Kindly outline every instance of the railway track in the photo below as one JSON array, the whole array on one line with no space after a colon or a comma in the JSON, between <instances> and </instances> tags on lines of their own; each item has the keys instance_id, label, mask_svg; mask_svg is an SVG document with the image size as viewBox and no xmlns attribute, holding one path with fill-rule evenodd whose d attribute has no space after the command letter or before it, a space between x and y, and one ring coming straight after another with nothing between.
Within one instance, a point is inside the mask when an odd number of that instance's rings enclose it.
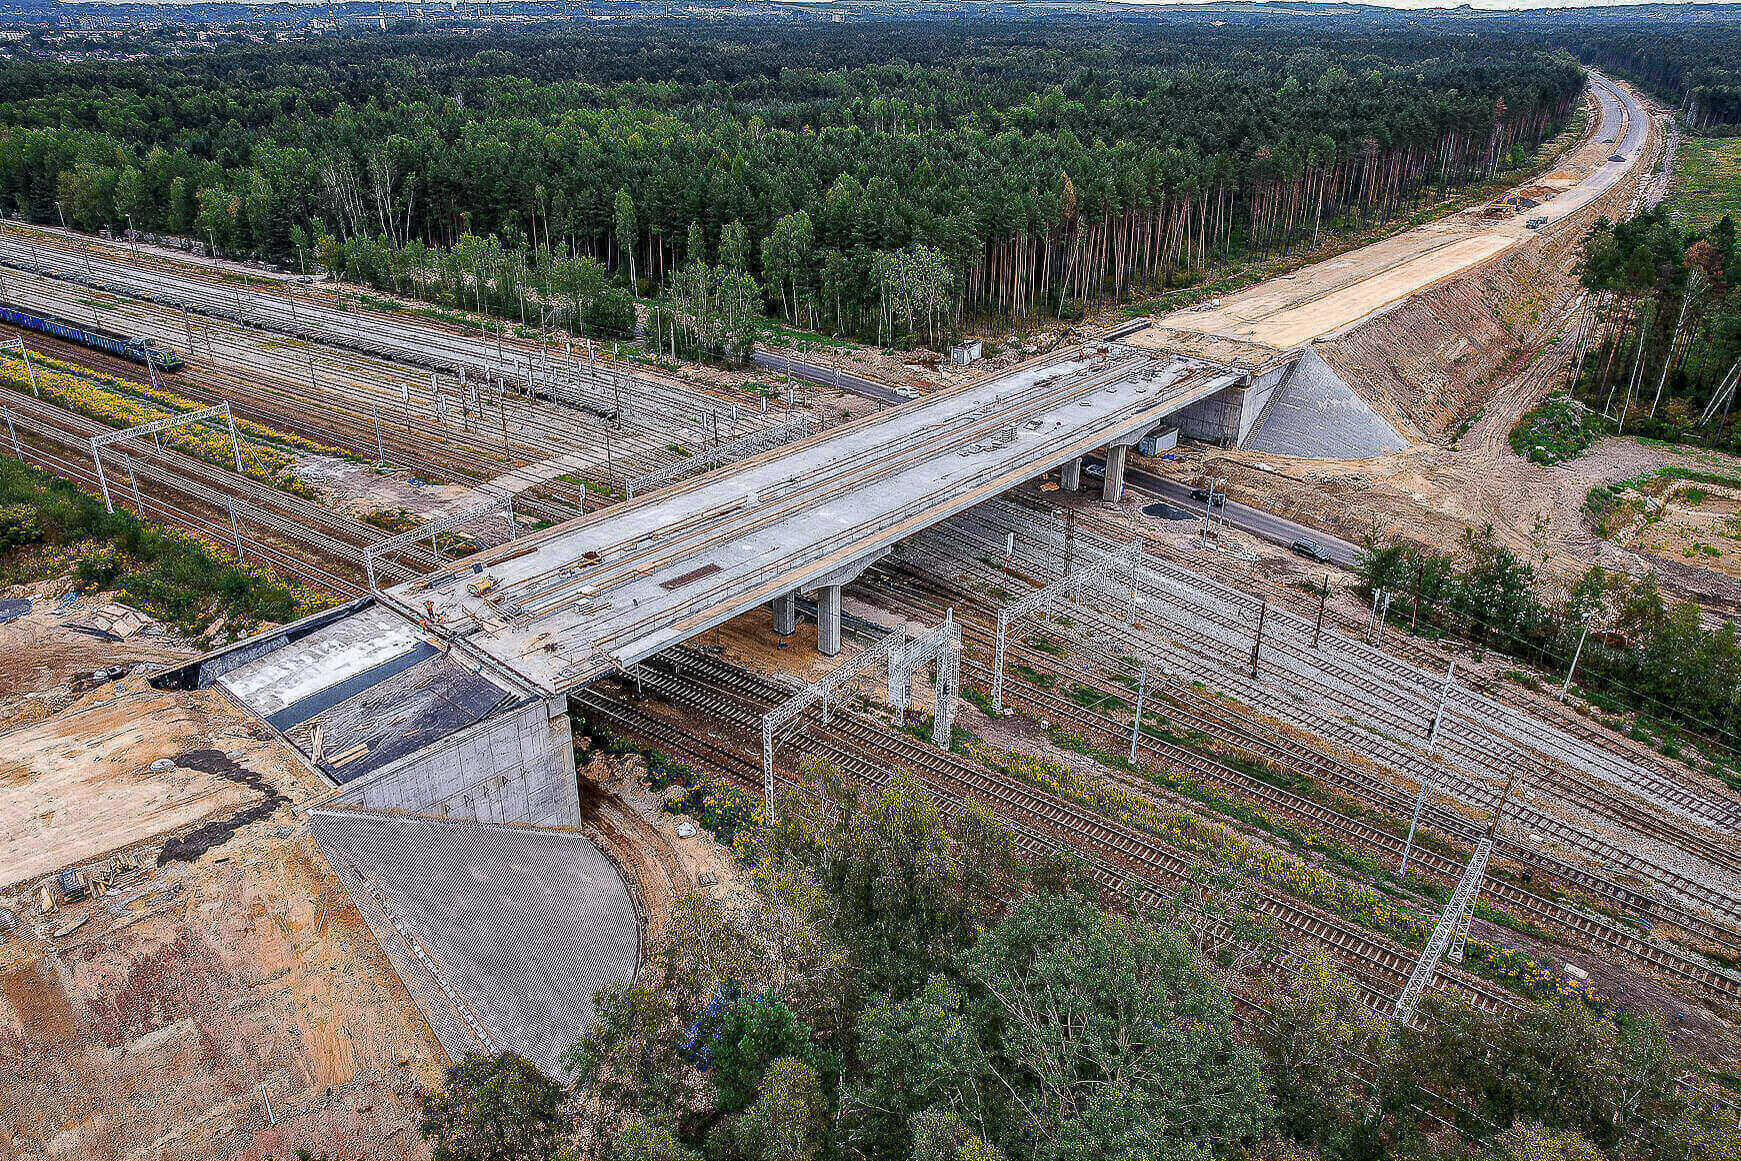
<instances>
[{"instance_id":1,"label":"railway track","mask_svg":"<svg viewBox=\"0 0 1741 1161\"><path fill-rule=\"evenodd\" d=\"M1408 817L1413 799L1377 774L1312 747L1262 721L1243 716L1225 702L1193 688L1189 680L1157 681L1156 686L1170 702L1169 715L1220 743L1387 810L1394 816ZM1659 900L1625 884L1501 836L1500 857L1609 905L1669 924L1710 945L1741 952L1741 942L1732 930L1669 900ZM934 620L946 606L956 608L968 641L984 634L996 607L985 595L942 579L945 568L921 573L905 567L894 573L886 562L867 575L867 581L880 585L885 600L913 602L920 593L930 598L924 605L908 604L907 612L922 621ZM1068 669L1058 656L1027 650L1025 664L1081 682L1089 680L1080 663L1084 645L1038 622L1015 636L1016 640L1039 633L1061 650L1072 651L1078 662ZM1467 820L1430 802L1424 822L1457 841L1472 845L1478 829ZM1672 889L1714 905L1733 902L1699 882L1661 871ZM1105 673L1121 673L1134 667L1127 655L1088 651ZM1095 621L1093 629L1111 637L1127 631L1122 622L1109 618ZM1319 725L1330 736L1347 725L1330 719ZM1117 696L1129 697L1129 689L1120 689Z\"/></svg>"},{"instance_id":2,"label":"railway track","mask_svg":"<svg viewBox=\"0 0 1741 1161\"><path fill-rule=\"evenodd\" d=\"M1712 999L1731 1002L1741 998L1741 981L1685 954L1641 938L1622 924L1554 901L1501 878L1489 876L1482 886L1487 895L1530 920L1546 924L1582 942L1588 950L1621 951L1651 965ZM1138 753L1252 801L1263 809L1303 823L1321 833L1336 834L1373 853L1393 860L1401 857L1405 840L1391 832L1144 732L1138 735ZM1062 723L1119 751L1130 736L1130 723L1083 706L1018 676L1006 682L1006 698L1049 720ZM990 631L983 625L962 617L964 639L963 676L986 688L990 680ZM1412 857L1418 868L1444 883L1454 884L1463 871L1462 861L1426 847L1417 847ZM1054 655L1023 647L1011 647L1011 658L1037 671L1083 683L1086 676L1065 668ZM1101 681L1092 686L1103 695L1125 697L1130 693ZM970 638L982 657L970 657L964 647ZM1727 946L1736 947L1735 937L1716 928L1711 934L1724 934ZM910 604L907 611L921 613L930 611Z\"/></svg>"},{"instance_id":3,"label":"railway track","mask_svg":"<svg viewBox=\"0 0 1741 1161\"><path fill-rule=\"evenodd\" d=\"M450 428L443 437L405 412L382 411L378 438L371 412L350 406L340 396L318 395L261 376L249 381L197 358L173 379L163 379L163 388L192 403L209 404L228 402L237 418L396 467L429 479L475 488L514 466L467 442ZM516 508L533 515L560 522L580 515L579 503L596 509L607 501L583 489L560 481L538 488L550 498L516 495ZM53 356L146 387L137 369L123 361L65 344L41 343L41 350Z\"/></svg>"},{"instance_id":4,"label":"railway track","mask_svg":"<svg viewBox=\"0 0 1741 1161\"><path fill-rule=\"evenodd\" d=\"M819 735L829 759L849 758L848 768L881 783L890 768L909 769L942 797L976 801L1019 829L1048 835L1071 850L1089 855L1164 894L1193 884L1197 868L1190 861L1141 832L901 734L849 711L840 711ZM1333 950L1365 980L1379 999L1394 1002L1413 969L1417 954L1401 945L1373 935L1344 920L1254 883L1254 906L1289 937L1308 938ZM679 649L681 673L651 682L657 693L758 735L760 714L785 696L788 691L714 659ZM1511 994L1467 973L1441 968L1439 983L1474 1003L1494 1010L1519 1006Z\"/></svg>"},{"instance_id":5,"label":"railway track","mask_svg":"<svg viewBox=\"0 0 1741 1161\"><path fill-rule=\"evenodd\" d=\"M1351 674L1331 656L1323 656L1287 633L1286 622L1272 614L1266 619L1278 629L1264 636L1264 656L1288 678L1285 698L1271 682L1251 679L1248 658L1257 616L1247 622L1199 603L1193 578L1169 574L1166 562L1145 561L1145 567L1163 574L1138 586L1151 611L1159 609L1162 632L1135 633L1111 617L1083 614L1097 630L1143 652L1168 647L1167 662L1184 667L1194 677L1254 704L1272 705L1276 714L1418 780L1426 778L1478 809L1493 810L1509 767L1485 753L1474 709L1447 713L1433 753L1426 744L1436 709L1436 691L1410 691L1411 705L1398 705L1396 692L1369 675ZM1521 805L1531 829L1592 852L1645 879L1694 884L1701 882L1557 818ZM1741 857L1726 843L1689 829L1678 819L1646 816L1649 836L1731 872L1741 870ZM952 526L947 535L962 537L967 568L993 587L1006 579L983 562L1003 554L1002 527L997 525L978 535ZM1056 545L1048 551L1019 557L1034 583L1045 583L1063 568ZM1741 901L1731 892L1700 884L1692 889L1702 903L1727 916L1741 916ZM1509 759L1533 765L1546 761L1538 752L1514 750ZM1594 808L1612 800L1598 792L1584 791ZM1638 818L1615 806L1612 812L1622 822ZM1310 701L1297 695L1308 689ZM1314 679L1314 669L1328 667Z\"/></svg>"},{"instance_id":6,"label":"railway track","mask_svg":"<svg viewBox=\"0 0 1741 1161\"><path fill-rule=\"evenodd\" d=\"M1452 697L1468 703L1467 714L1474 718L1497 715L1507 731L1550 763L1580 765L1679 809L1707 825L1731 829L1741 824L1741 802L1713 799L1711 795L1688 789L1676 779L1676 772L1656 756L1616 738L1558 701L1513 705L1458 686ZM1366 625L1326 607L1326 624L1344 638L1343 647L1365 664L1385 671L1394 681L1415 686L1436 697L1434 671L1441 671L1455 656L1399 633L1384 637L1385 649L1365 645ZM1172 562L1200 576L1206 574L1235 591L1260 590L1252 599L1284 606L1303 622L1315 621L1319 602L1298 590L1239 570L1215 553L1196 554L1186 565L1175 546L1158 537L1144 537L1145 547L1153 558ZM1122 542L1129 537L1129 530L1092 511L1079 511L1075 516L1079 530ZM1041 507L1035 496L1018 494L1015 501L1031 508ZM1538 724L1533 718L1546 713L1552 722ZM1614 752L1617 745L1626 747L1626 757ZM1741 869L1741 860L1735 860L1731 869ZM1554 730L1570 739L1554 738Z\"/></svg>"},{"instance_id":7,"label":"railway track","mask_svg":"<svg viewBox=\"0 0 1741 1161\"><path fill-rule=\"evenodd\" d=\"M185 349L193 372L239 403L283 401L278 412L304 412L342 421L369 455L376 453L376 415L383 417L382 436L390 424L438 455L449 451L465 474L484 478L539 460L578 456L590 475L630 475L646 466L662 466L682 458L670 449L668 435L615 430L584 412L524 396L502 386L423 374L405 366L312 342L272 338L243 326L204 322L197 332L187 315L178 321L146 303L120 301L90 307L110 315L105 324L148 335L166 345ZM65 312L91 301L70 284L13 275L10 289Z\"/></svg>"},{"instance_id":8,"label":"railway track","mask_svg":"<svg viewBox=\"0 0 1741 1161\"><path fill-rule=\"evenodd\" d=\"M224 532L229 533L228 515L233 509L237 520L236 531L220 539L231 547L242 529L251 526L269 530L308 550L318 559L343 562L360 575L364 548L387 538L387 533L306 499L176 451L141 441L130 448L110 444L102 450L111 498L132 496L136 507L144 502L140 480L175 492L225 514ZM88 456L90 437L115 430L65 409L0 387L0 404L6 406L20 432ZM405 577L417 576L445 561L424 546L401 549L380 563L383 575ZM78 481L97 491L101 487L93 465L88 471L81 466ZM57 453L56 462L73 462Z\"/></svg>"},{"instance_id":9,"label":"railway track","mask_svg":"<svg viewBox=\"0 0 1741 1161\"><path fill-rule=\"evenodd\" d=\"M136 496L127 490L118 495L118 506L132 506L142 518L188 533L222 551L233 551L234 542L225 512L222 517L198 502L171 504L142 491ZM363 595L365 588L356 581L245 530L240 534L244 559L261 562L279 575L346 598ZM60 476L95 494L99 486L94 469L28 441L20 440L21 461Z\"/></svg>"},{"instance_id":10,"label":"railway track","mask_svg":"<svg viewBox=\"0 0 1741 1161\"><path fill-rule=\"evenodd\" d=\"M0 261L17 268L115 293L162 302L209 316L348 348L443 372L468 368L481 377L491 374L523 381L529 389L569 403L659 420L662 427L676 420L718 439L722 412L733 428L743 415L734 403L628 364L559 365L546 347L503 335L508 324L498 324L496 334L477 337L442 321L403 312L380 312L280 283L254 279L219 278L214 272L161 256L112 250L85 239L71 240L14 227L0 233ZM634 409L621 402L625 383Z\"/></svg>"}]
</instances>

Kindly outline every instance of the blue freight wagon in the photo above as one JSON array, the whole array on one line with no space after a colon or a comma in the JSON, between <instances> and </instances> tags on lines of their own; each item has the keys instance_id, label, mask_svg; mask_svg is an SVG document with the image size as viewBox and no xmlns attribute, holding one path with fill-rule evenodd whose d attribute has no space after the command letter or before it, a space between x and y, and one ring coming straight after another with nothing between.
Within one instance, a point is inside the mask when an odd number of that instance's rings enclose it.
<instances>
[{"instance_id":1,"label":"blue freight wagon","mask_svg":"<svg viewBox=\"0 0 1741 1161\"><path fill-rule=\"evenodd\" d=\"M149 339L129 338L79 324L51 315L20 310L10 306L0 305L0 322L32 330L154 367L160 371L171 372L181 368L184 362L179 355Z\"/></svg>"}]
</instances>

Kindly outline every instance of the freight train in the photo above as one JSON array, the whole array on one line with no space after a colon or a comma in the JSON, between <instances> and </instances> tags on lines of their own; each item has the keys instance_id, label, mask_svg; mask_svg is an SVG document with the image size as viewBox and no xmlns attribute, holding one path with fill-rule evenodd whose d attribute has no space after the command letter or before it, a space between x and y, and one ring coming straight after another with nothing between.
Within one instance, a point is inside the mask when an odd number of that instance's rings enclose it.
<instances>
[{"instance_id":1,"label":"freight train","mask_svg":"<svg viewBox=\"0 0 1741 1161\"><path fill-rule=\"evenodd\" d=\"M183 359L173 351L149 339L129 338L94 328L80 325L53 315L24 311L10 306L0 305L0 322L32 330L154 367L159 371L174 372L183 366Z\"/></svg>"}]
</instances>

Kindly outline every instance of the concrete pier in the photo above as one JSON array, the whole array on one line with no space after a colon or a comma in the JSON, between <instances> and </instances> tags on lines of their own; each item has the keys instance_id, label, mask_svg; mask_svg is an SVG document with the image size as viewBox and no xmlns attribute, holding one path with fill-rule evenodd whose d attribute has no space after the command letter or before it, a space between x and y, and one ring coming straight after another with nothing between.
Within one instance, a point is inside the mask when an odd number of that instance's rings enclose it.
<instances>
[{"instance_id":1,"label":"concrete pier","mask_svg":"<svg viewBox=\"0 0 1741 1161\"><path fill-rule=\"evenodd\" d=\"M840 585L827 585L817 591L818 652L826 656L837 656L841 649L841 630L842 590Z\"/></svg>"},{"instance_id":2,"label":"concrete pier","mask_svg":"<svg viewBox=\"0 0 1741 1161\"><path fill-rule=\"evenodd\" d=\"M1081 456L1063 463L1060 467L1060 483L1062 491L1077 492L1081 487L1081 477L1083 462Z\"/></svg>"},{"instance_id":3,"label":"concrete pier","mask_svg":"<svg viewBox=\"0 0 1741 1161\"><path fill-rule=\"evenodd\" d=\"M774 632L781 637L789 636L796 631L796 592L789 592L782 596L774 598L770 603L772 614Z\"/></svg>"},{"instance_id":4,"label":"concrete pier","mask_svg":"<svg viewBox=\"0 0 1741 1161\"><path fill-rule=\"evenodd\" d=\"M1103 499L1108 503L1118 503L1122 498L1124 483L1126 461L1129 448L1123 445L1115 445L1107 448L1105 454L1105 476L1103 490Z\"/></svg>"}]
</instances>

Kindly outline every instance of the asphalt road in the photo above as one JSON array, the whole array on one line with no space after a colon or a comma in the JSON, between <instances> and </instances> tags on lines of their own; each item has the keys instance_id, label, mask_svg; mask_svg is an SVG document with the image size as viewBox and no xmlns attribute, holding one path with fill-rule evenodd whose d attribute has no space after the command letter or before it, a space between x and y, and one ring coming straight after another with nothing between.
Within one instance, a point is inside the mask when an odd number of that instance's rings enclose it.
<instances>
[{"instance_id":1,"label":"asphalt road","mask_svg":"<svg viewBox=\"0 0 1741 1161\"><path fill-rule=\"evenodd\" d=\"M1329 562L1344 567L1353 567L1361 550L1359 546L1310 527L1230 499L1224 506L1224 518L1227 525L1282 546L1291 546L1295 541L1310 540L1324 550ZM1152 496L1188 513L1194 518L1202 513L1204 503L1191 497L1192 486L1133 468L1126 468L1126 490ZM1091 458L1085 462L1099 463L1099 459Z\"/></svg>"}]
</instances>

